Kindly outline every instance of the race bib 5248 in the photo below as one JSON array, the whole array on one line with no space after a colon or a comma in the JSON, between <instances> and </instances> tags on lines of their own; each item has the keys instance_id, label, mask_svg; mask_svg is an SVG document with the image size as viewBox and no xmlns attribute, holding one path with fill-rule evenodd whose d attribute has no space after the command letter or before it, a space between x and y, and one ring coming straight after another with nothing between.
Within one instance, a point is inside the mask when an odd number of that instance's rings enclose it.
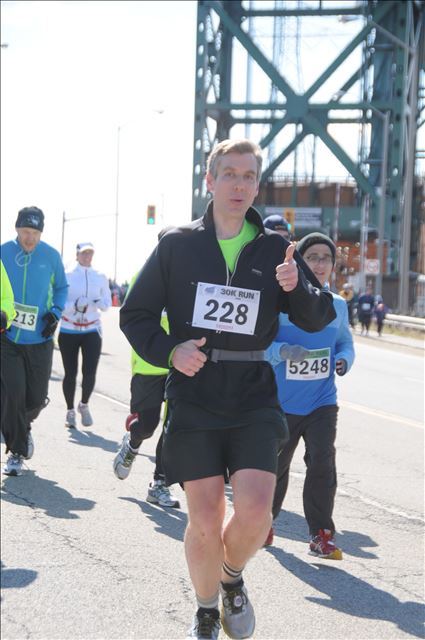
<instances>
[{"instance_id":1,"label":"race bib 5248","mask_svg":"<svg viewBox=\"0 0 425 640\"><path fill-rule=\"evenodd\" d=\"M287 361L286 376L287 380L308 381L317 380L326 378L330 376L330 348L323 348L321 349L309 350L308 355L300 362Z\"/></svg>"}]
</instances>

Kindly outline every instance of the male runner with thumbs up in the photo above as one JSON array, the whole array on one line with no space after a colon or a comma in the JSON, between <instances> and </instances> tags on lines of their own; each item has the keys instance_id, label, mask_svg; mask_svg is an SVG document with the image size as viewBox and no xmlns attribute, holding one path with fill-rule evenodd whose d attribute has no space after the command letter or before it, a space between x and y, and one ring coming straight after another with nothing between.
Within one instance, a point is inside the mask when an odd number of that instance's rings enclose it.
<instances>
[{"instance_id":1,"label":"male runner with thumbs up","mask_svg":"<svg viewBox=\"0 0 425 640\"><path fill-rule=\"evenodd\" d=\"M286 421L278 402L273 370L265 360L264 351L272 342L277 332L279 311L285 311L293 323L306 331L319 331L335 318L331 295L321 290L320 283L287 240L263 227L261 215L251 206L258 192L262 161L260 147L247 140L225 140L214 148L208 160L207 186L213 198L202 218L165 234L141 271L121 310L121 327L135 351L143 358L157 366L170 367L166 388L168 410L163 449L163 461L167 484L178 482L184 486L188 508L188 524L185 536L186 558L197 601L197 611L188 637L200 640L218 637L220 626L219 597L222 601L221 621L226 632L231 638L249 638L255 629L254 611L242 578L242 572L247 562L262 545L271 525L271 509L276 478L278 449L287 437ZM234 513L224 528L225 504L225 477L228 473L232 485ZM170 335L160 327L161 314L164 307L168 314Z\"/></svg>"}]
</instances>

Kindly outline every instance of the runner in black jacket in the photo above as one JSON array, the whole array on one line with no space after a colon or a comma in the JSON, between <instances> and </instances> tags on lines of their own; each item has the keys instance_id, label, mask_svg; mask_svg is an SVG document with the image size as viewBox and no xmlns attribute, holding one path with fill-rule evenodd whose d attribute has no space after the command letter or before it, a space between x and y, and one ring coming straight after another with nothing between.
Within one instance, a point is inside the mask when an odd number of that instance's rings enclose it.
<instances>
[{"instance_id":1,"label":"runner in black jacket","mask_svg":"<svg viewBox=\"0 0 425 640\"><path fill-rule=\"evenodd\" d=\"M218 610L219 588L223 601L222 620L224 629L232 638L247 638L254 632L255 623L254 612L241 577L246 562L260 548L271 525L271 507L274 489L278 449L287 437L286 421L278 402L273 370L264 359L264 351L272 342L277 331L279 311L285 311L293 323L307 331L318 331L335 318L331 295L320 290L320 285L293 247L279 235L264 229L260 215L251 206L257 193L261 168L261 150L250 141L227 141L220 143L213 151L208 162L207 185L214 198L202 219L168 232L161 240L141 271L122 308L120 325L131 345L142 358L158 366L171 367L166 386L169 408L164 440L163 461L168 485L178 481L184 485L190 520L185 535L186 555L199 606L189 638L217 638L220 626ZM225 508L224 479L228 472L233 487L234 513L223 531ZM161 313L165 307L169 315L170 336L160 327Z\"/></svg>"}]
</instances>

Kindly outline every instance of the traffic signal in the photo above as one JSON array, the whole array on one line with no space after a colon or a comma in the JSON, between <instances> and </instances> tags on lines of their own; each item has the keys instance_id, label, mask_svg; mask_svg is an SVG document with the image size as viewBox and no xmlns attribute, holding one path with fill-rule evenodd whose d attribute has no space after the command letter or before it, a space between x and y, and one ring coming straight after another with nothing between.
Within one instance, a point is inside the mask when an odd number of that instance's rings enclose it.
<instances>
[{"instance_id":1,"label":"traffic signal","mask_svg":"<svg viewBox=\"0 0 425 640\"><path fill-rule=\"evenodd\" d=\"M147 224L150 225L154 225L156 222L156 206L154 205L148 205L147 208Z\"/></svg>"}]
</instances>

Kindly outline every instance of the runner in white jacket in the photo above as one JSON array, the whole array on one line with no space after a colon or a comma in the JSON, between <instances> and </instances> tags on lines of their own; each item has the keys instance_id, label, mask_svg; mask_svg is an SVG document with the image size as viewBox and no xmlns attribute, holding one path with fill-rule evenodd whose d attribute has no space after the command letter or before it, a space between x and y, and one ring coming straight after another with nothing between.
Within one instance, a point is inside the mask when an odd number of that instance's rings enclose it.
<instances>
[{"instance_id":1,"label":"runner in white jacket","mask_svg":"<svg viewBox=\"0 0 425 640\"><path fill-rule=\"evenodd\" d=\"M82 396L78 407L81 417L83 426L90 426L94 423L88 407L88 402L95 385L96 372L101 351L102 341L101 315L99 311L106 311L111 305L111 295L108 280L105 275L95 270L91 265L94 253L94 247L92 243L87 242L77 244L77 264L73 270L66 272L67 281L69 285L68 296L62 317L58 342L62 357L65 374L63 382L63 390L67 406L65 426L69 428L76 428L76 412L74 408L79 350L82 354Z\"/></svg>"}]
</instances>

